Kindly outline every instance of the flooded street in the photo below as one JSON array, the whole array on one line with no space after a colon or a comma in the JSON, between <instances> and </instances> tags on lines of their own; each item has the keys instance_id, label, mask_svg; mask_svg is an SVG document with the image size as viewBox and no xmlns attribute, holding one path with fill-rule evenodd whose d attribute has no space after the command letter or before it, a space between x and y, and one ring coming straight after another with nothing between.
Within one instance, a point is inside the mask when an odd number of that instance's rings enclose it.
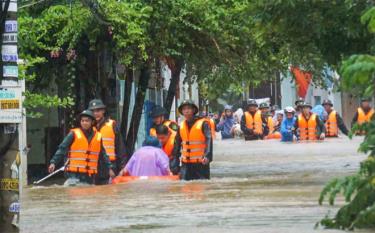
<instances>
[{"instance_id":1,"label":"flooded street","mask_svg":"<svg viewBox=\"0 0 375 233\"><path fill-rule=\"evenodd\" d=\"M350 174L356 171L364 155L358 155L357 148L363 138L342 139L332 139L322 143L283 144L277 141L260 141L246 142L242 140L216 141L214 148L214 159L211 172L212 177L211 181L185 182L152 182L142 181L124 184L96 187L81 187L67 188L59 186L47 187L32 187L25 189L22 197L21 228L22 232L163 232L288 232L294 233L317 232L337 232L319 229L314 231L314 224L330 211L335 214L336 207L318 206L319 194L324 184L332 178Z\"/></svg>"}]
</instances>

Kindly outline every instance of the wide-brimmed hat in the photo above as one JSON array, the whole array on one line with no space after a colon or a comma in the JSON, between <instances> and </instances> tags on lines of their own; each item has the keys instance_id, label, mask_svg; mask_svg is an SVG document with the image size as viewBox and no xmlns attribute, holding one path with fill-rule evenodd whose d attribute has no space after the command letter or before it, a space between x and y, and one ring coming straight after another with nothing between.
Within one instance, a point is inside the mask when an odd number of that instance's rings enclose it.
<instances>
[{"instance_id":1,"label":"wide-brimmed hat","mask_svg":"<svg viewBox=\"0 0 375 233\"><path fill-rule=\"evenodd\" d=\"M299 106L303 104L304 103L305 103L304 99L300 97L299 99L295 101L295 106Z\"/></svg>"},{"instance_id":2,"label":"wide-brimmed hat","mask_svg":"<svg viewBox=\"0 0 375 233\"><path fill-rule=\"evenodd\" d=\"M258 107L258 102L257 104L256 100L252 99L249 99L247 102L247 107L251 106L255 106Z\"/></svg>"},{"instance_id":3,"label":"wide-brimmed hat","mask_svg":"<svg viewBox=\"0 0 375 233\"><path fill-rule=\"evenodd\" d=\"M151 114L150 114L152 118L154 118L165 115L166 113L166 112L165 108L162 107L158 105L156 105L151 112Z\"/></svg>"},{"instance_id":4,"label":"wide-brimmed hat","mask_svg":"<svg viewBox=\"0 0 375 233\"><path fill-rule=\"evenodd\" d=\"M89 104L89 110L101 109L105 109L106 107L101 99L94 99L90 101Z\"/></svg>"},{"instance_id":5,"label":"wide-brimmed hat","mask_svg":"<svg viewBox=\"0 0 375 233\"><path fill-rule=\"evenodd\" d=\"M270 107L268 103L264 102L265 103L261 103L259 106L259 109L263 109L268 108Z\"/></svg>"},{"instance_id":6,"label":"wide-brimmed hat","mask_svg":"<svg viewBox=\"0 0 375 233\"><path fill-rule=\"evenodd\" d=\"M95 118L92 111L90 110L86 110L82 111L79 115L79 119L80 118L84 116L89 117L93 120L95 120Z\"/></svg>"},{"instance_id":7,"label":"wide-brimmed hat","mask_svg":"<svg viewBox=\"0 0 375 233\"><path fill-rule=\"evenodd\" d=\"M304 102L300 105L300 106L304 108L305 107L310 107L308 108L312 109L312 105L310 103Z\"/></svg>"},{"instance_id":8,"label":"wide-brimmed hat","mask_svg":"<svg viewBox=\"0 0 375 233\"><path fill-rule=\"evenodd\" d=\"M179 113L182 114L182 108L185 106L191 106L194 110L194 114L197 114L199 110L198 106L191 100L184 100L180 105L178 108Z\"/></svg>"}]
</instances>

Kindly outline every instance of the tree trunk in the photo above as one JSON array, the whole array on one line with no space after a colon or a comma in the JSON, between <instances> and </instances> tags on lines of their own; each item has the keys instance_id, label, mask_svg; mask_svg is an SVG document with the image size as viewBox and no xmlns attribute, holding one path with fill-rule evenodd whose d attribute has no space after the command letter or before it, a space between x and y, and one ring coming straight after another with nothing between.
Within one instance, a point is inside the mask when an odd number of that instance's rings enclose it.
<instances>
[{"instance_id":1,"label":"tree trunk","mask_svg":"<svg viewBox=\"0 0 375 233\"><path fill-rule=\"evenodd\" d=\"M171 67L168 63L170 70L171 68L171 81L169 86L167 95L164 107L166 109L168 116L169 116L172 106L174 98L176 94L177 89L180 81L180 74L184 63L182 60L178 59L176 59L173 67Z\"/></svg>"},{"instance_id":2,"label":"tree trunk","mask_svg":"<svg viewBox=\"0 0 375 233\"><path fill-rule=\"evenodd\" d=\"M123 106L121 118L121 122L120 129L122 136L123 139L126 139L127 135L128 121L128 117L130 105L130 100L132 92L133 73L133 69L126 69L126 75L124 88L123 99Z\"/></svg>"},{"instance_id":3,"label":"tree trunk","mask_svg":"<svg viewBox=\"0 0 375 233\"><path fill-rule=\"evenodd\" d=\"M134 106L131 120L128 134L126 140L126 146L129 155L132 155L134 151L134 146L137 139L140 121L142 115L145 96L148 85L148 84L150 77L150 68L147 63L146 65L141 68L140 80L139 80L137 93Z\"/></svg>"}]
</instances>

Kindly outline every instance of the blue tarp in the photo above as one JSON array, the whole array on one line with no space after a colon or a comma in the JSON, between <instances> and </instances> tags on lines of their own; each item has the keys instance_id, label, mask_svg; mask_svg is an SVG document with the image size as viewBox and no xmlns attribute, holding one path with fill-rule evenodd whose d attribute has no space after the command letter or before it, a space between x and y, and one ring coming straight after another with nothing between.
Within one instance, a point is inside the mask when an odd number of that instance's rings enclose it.
<instances>
[{"instance_id":1,"label":"blue tarp","mask_svg":"<svg viewBox=\"0 0 375 233\"><path fill-rule=\"evenodd\" d=\"M150 114L152 110L155 106L155 103L152 101L146 100L144 104L144 111L146 122L145 120L145 125L146 135L150 134L149 133L149 131L153 123Z\"/></svg>"},{"instance_id":2,"label":"blue tarp","mask_svg":"<svg viewBox=\"0 0 375 233\"><path fill-rule=\"evenodd\" d=\"M327 114L323 106L321 105L316 105L316 106L312 108L312 112L318 115L321 120L324 121L326 118Z\"/></svg>"}]
</instances>

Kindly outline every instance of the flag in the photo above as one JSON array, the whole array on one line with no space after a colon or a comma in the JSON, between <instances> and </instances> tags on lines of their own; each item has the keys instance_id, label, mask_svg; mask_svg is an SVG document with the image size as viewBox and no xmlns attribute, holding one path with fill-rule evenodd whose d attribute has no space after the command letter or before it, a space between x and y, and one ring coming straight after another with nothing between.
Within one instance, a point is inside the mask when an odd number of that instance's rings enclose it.
<instances>
[{"instance_id":1,"label":"flag","mask_svg":"<svg viewBox=\"0 0 375 233\"><path fill-rule=\"evenodd\" d=\"M304 98L306 96L308 88L312 78L312 74L310 72L306 72L302 70L297 67L291 67L291 71L293 74L294 75L297 88L297 93L299 97Z\"/></svg>"}]
</instances>

